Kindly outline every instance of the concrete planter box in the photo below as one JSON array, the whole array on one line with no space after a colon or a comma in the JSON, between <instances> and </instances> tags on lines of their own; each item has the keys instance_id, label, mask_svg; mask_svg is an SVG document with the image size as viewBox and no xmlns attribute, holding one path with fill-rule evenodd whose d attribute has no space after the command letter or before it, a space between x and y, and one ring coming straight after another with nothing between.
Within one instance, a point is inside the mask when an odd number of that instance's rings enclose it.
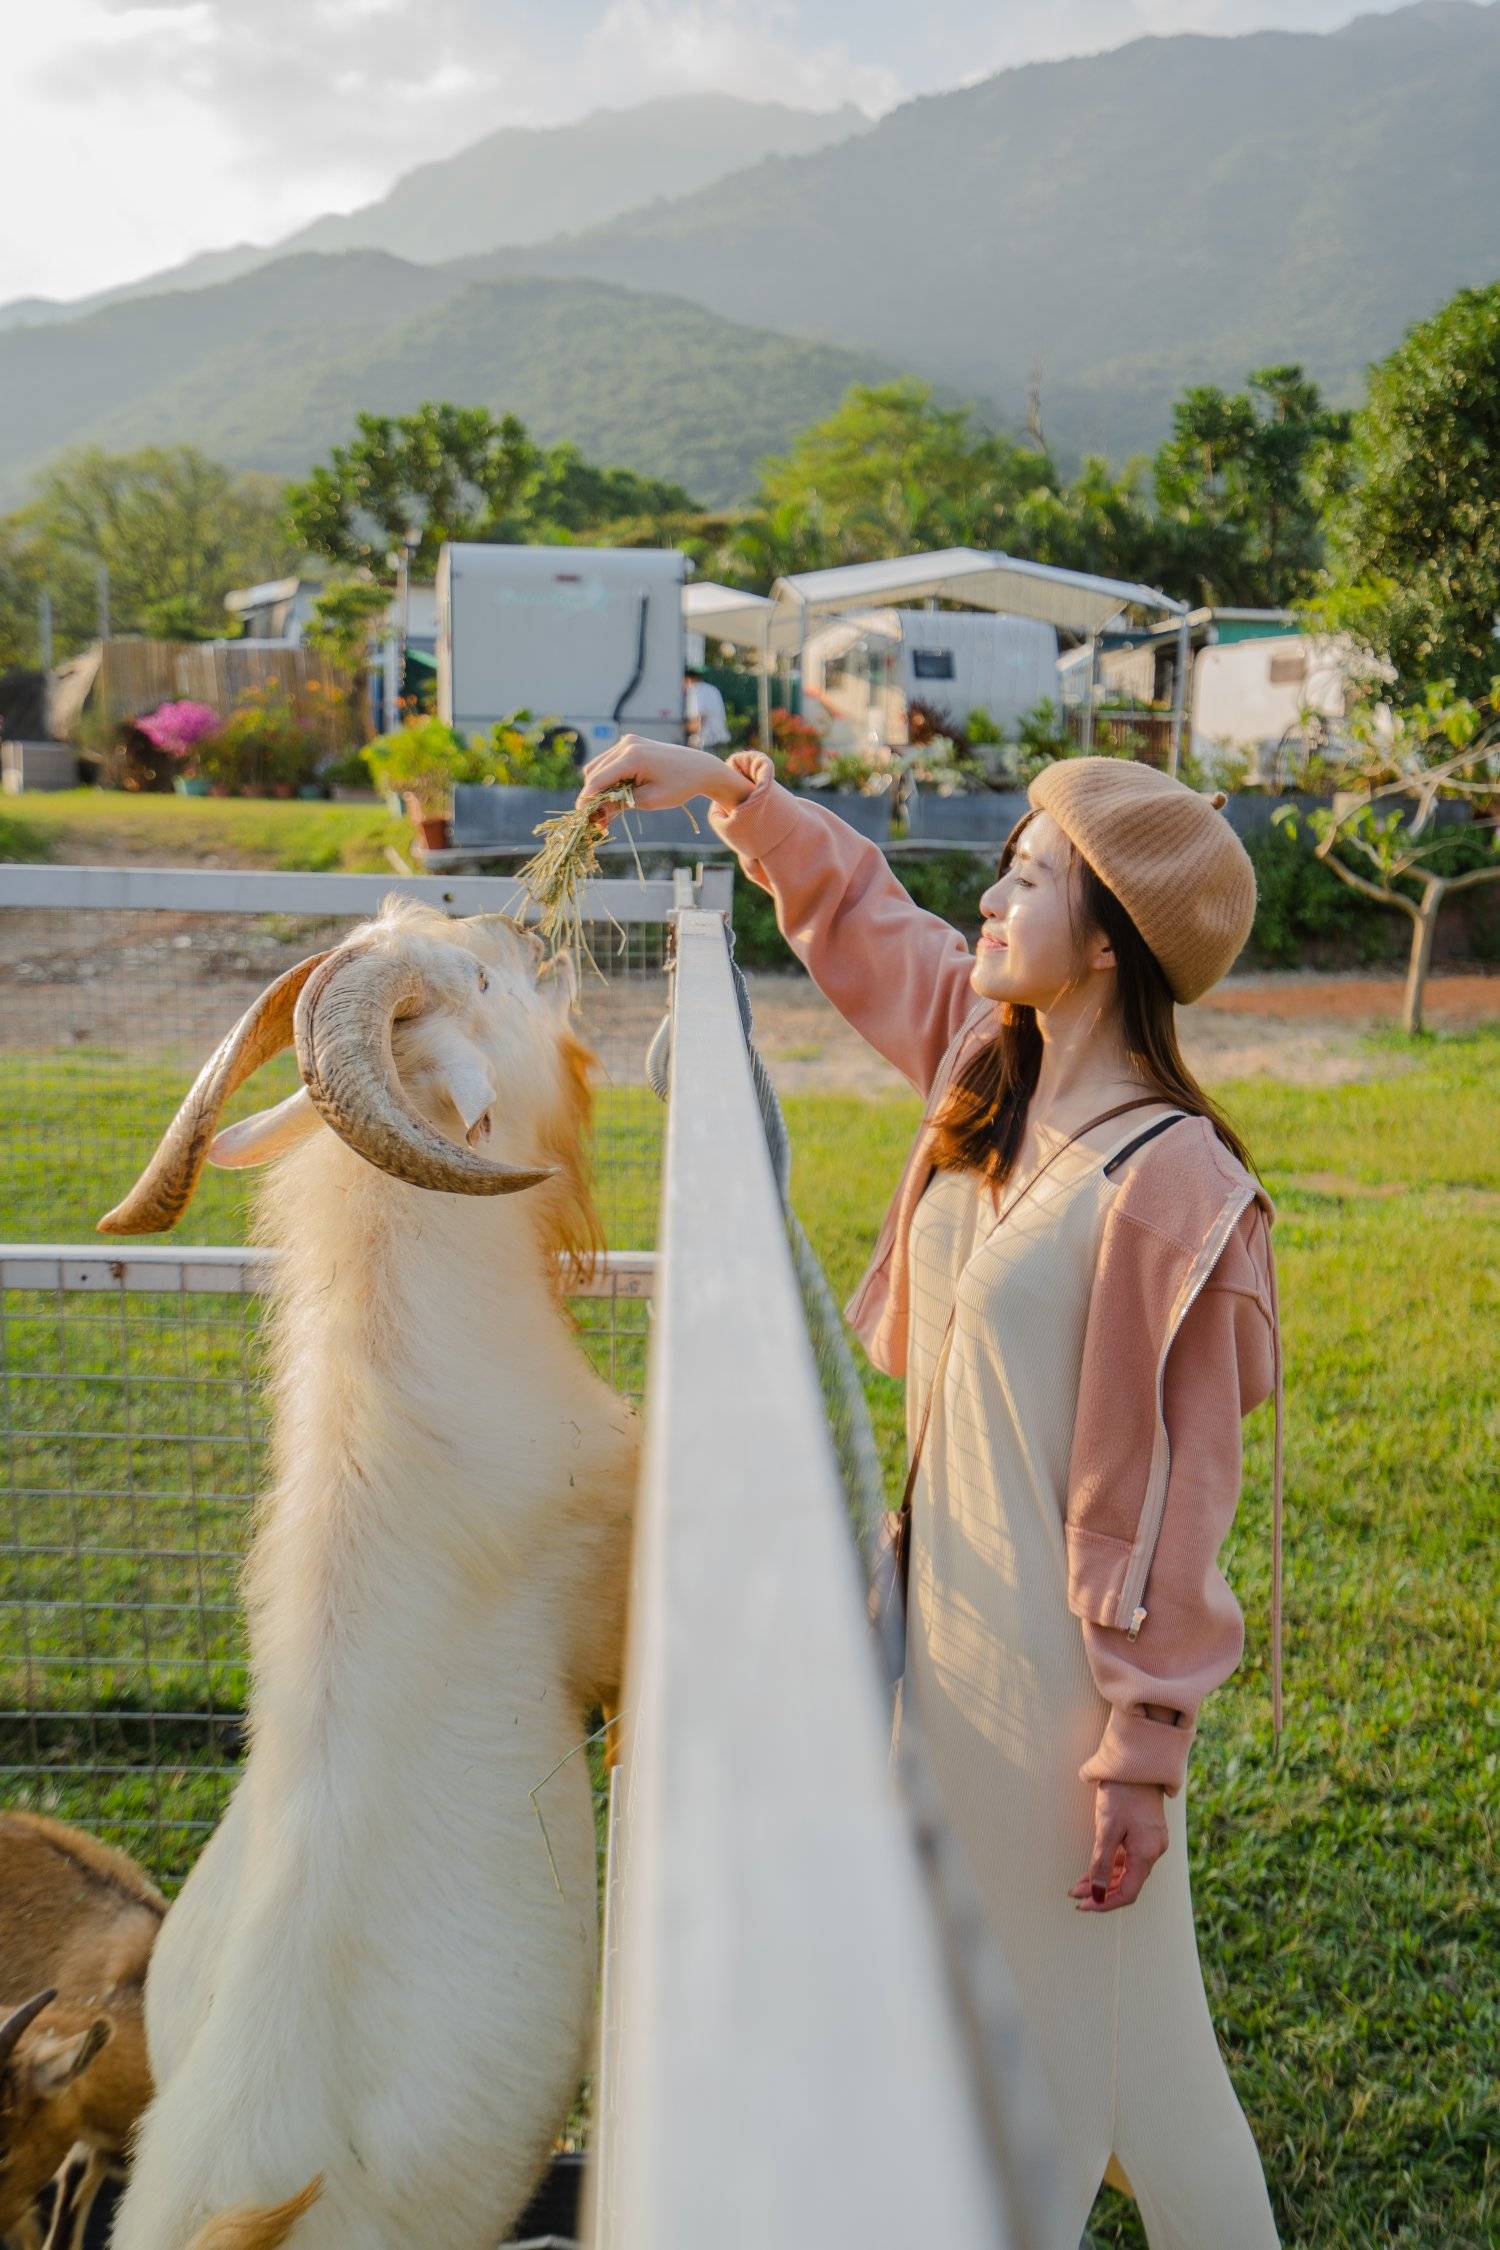
<instances>
[{"instance_id":1,"label":"concrete planter box","mask_svg":"<svg viewBox=\"0 0 1500 2250\"><path fill-rule=\"evenodd\" d=\"M1271 831L1277 811L1284 807L1293 807L1299 814L1328 809L1333 800L1329 796L1298 792L1272 792L1245 791L1230 794L1223 811L1230 824L1242 839L1261 836Z\"/></svg>"},{"instance_id":2,"label":"concrete planter box","mask_svg":"<svg viewBox=\"0 0 1500 2250\"><path fill-rule=\"evenodd\" d=\"M577 790L567 786L548 789L483 785L458 785L453 792L453 846L464 850L531 851L537 846L534 831L541 821L570 809ZM636 811L618 814L611 821L606 848L629 849L632 842L639 848L708 846L713 840L702 808L695 808L696 832L686 810Z\"/></svg>"},{"instance_id":3,"label":"concrete planter box","mask_svg":"<svg viewBox=\"0 0 1500 2250\"><path fill-rule=\"evenodd\" d=\"M885 844L890 834L892 801L889 791L878 796L866 796L857 792L809 790L803 793L805 801L820 805L853 828L856 832L877 843Z\"/></svg>"},{"instance_id":4,"label":"concrete planter box","mask_svg":"<svg viewBox=\"0 0 1500 2250\"><path fill-rule=\"evenodd\" d=\"M460 784L453 791L453 840L455 848L534 849L534 830L540 821L563 811L571 804L573 793L565 787L546 789Z\"/></svg>"},{"instance_id":5,"label":"concrete planter box","mask_svg":"<svg viewBox=\"0 0 1500 2250\"><path fill-rule=\"evenodd\" d=\"M327 791L332 802L343 804L377 805L383 801L381 795L375 789L334 784Z\"/></svg>"},{"instance_id":6,"label":"concrete planter box","mask_svg":"<svg viewBox=\"0 0 1500 2250\"><path fill-rule=\"evenodd\" d=\"M908 803L908 834L912 840L1003 844L1018 820L1030 807L1023 791L983 791L945 795L919 786Z\"/></svg>"},{"instance_id":7,"label":"concrete planter box","mask_svg":"<svg viewBox=\"0 0 1500 2250\"><path fill-rule=\"evenodd\" d=\"M79 756L70 744L51 741L6 741L0 748L0 768L5 793L18 794L23 791L53 791L74 788L79 782Z\"/></svg>"}]
</instances>

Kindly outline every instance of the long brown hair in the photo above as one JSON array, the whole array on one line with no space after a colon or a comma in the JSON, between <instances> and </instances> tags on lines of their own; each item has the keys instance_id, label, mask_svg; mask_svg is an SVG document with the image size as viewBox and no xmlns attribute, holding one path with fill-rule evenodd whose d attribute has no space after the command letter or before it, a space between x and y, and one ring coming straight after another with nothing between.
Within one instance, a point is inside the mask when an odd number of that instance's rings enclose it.
<instances>
[{"instance_id":1,"label":"long brown hair","mask_svg":"<svg viewBox=\"0 0 1500 2250\"><path fill-rule=\"evenodd\" d=\"M1181 1111L1208 1119L1222 1143L1248 1171L1254 1169L1243 1140L1190 1072L1178 1045L1174 1001L1162 969L1124 906L1076 849L1072 857L1079 879L1075 895L1070 882L1070 904L1076 904L1074 923L1103 933L1115 953L1117 999L1126 1049L1149 1089ZM1003 1186L1013 1171L1042 1062L1043 1042L1032 1006L1002 1002L998 1032L957 1073L936 1116L933 1161L940 1170L976 1170L996 1187ZM997 880L1009 870L1022 833L1036 814L1027 813L1009 836L998 865Z\"/></svg>"}]
</instances>

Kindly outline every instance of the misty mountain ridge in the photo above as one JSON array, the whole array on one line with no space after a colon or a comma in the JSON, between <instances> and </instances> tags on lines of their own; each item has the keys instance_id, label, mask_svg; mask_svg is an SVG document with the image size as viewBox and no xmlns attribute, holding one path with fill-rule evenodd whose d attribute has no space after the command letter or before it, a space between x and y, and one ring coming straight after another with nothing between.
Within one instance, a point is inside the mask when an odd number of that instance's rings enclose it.
<instances>
[{"instance_id":1,"label":"misty mountain ridge","mask_svg":"<svg viewBox=\"0 0 1500 2250\"><path fill-rule=\"evenodd\" d=\"M573 440L589 457L680 482L707 504L729 503L751 488L759 459L784 449L798 430L832 412L851 383L892 373L876 356L792 338L718 316L681 298L575 279L487 278L464 263L425 267L381 252L297 253L216 287L127 301L83 318L0 335L0 509L18 505L35 473L65 448L86 443L121 452L149 444L190 443L236 467L296 477L351 435L359 411L403 413L437 396L518 414L540 440Z\"/></svg>"},{"instance_id":2,"label":"misty mountain ridge","mask_svg":"<svg viewBox=\"0 0 1500 2250\"><path fill-rule=\"evenodd\" d=\"M1300 359L1338 402L1358 399L1366 366L1461 286L1490 283L1500 270L1500 8L1462 0L1425 0L1325 35L1269 31L1236 37L1181 35L1144 38L1104 54L1025 66L899 106L849 143L760 165L668 204L536 248L498 253L494 271L586 275L641 289L671 288L719 311L874 353L1022 420L1031 381L1039 376L1046 433L1061 453L1149 449L1165 434L1171 399L1190 382L1238 383L1258 363Z\"/></svg>"},{"instance_id":3,"label":"misty mountain ridge","mask_svg":"<svg viewBox=\"0 0 1500 2250\"><path fill-rule=\"evenodd\" d=\"M804 153L867 129L870 120L851 104L823 113L709 92L661 98L624 110L598 110L568 125L531 128L503 127L447 157L430 161L401 176L386 194L349 213L324 215L269 245L247 243L201 253L173 267L72 301L32 297L0 305L0 330L80 317L130 298L227 283L298 250L382 249L417 263L438 263L586 228L658 199L694 190L770 155Z\"/></svg>"}]
</instances>

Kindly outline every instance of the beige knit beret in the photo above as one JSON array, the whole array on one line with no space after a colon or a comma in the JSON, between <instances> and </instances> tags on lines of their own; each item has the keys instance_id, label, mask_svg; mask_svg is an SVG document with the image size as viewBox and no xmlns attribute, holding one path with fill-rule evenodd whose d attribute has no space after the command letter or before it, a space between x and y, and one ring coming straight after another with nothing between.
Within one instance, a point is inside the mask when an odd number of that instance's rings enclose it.
<instances>
[{"instance_id":1,"label":"beige knit beret","mask_svg":"<svg viewBox=\"0 0 1500 2250\"><path fill-rule=\"evenodd\" d=\"M1044 769L1029 785L1030 804L1049 813L1101 880L1119 899L1162 968L1174 997L1185 1004L1201 996L1229 970L1248 939L1256 908L1256 883L1251 859L1221 811L1223 796L1206 796L1152 767L1125 759L1091 756L1059 760Z\"/></svg>"}]
</instances>

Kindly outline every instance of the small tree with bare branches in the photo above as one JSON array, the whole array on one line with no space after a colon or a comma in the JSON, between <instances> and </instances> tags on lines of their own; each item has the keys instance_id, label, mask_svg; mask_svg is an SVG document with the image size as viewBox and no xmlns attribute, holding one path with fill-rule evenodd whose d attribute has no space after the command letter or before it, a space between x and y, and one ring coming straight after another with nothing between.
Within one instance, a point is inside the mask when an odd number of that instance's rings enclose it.
<instances>
[{"instance_id":1,"label":"small tree with bare branches","mask_svg":"<svg viewBox=\"0 0 1500 2250\"><path fill-rule=\"evenodd\" d=\"M1478 702L1457 696L1451 681L1430 685L1421 703L1398 709L1372 701L1357 704L1343 723L1346 788L1331 810L1301 814L1287 806L1273 817L1294 832L1303 819L1316 839L1315 853L1345 884L1374 902L1404 913L1413 924L1401 1023L1410 1035L1423 1032L1425 995L1439 914L1451 895L1500 878L1500 686L1500 679ZM1444 822L1440 807L1466 803L1470 818ZM1305 713L1310 732L1319 723Z\"/></svg>"}]
</instances>

